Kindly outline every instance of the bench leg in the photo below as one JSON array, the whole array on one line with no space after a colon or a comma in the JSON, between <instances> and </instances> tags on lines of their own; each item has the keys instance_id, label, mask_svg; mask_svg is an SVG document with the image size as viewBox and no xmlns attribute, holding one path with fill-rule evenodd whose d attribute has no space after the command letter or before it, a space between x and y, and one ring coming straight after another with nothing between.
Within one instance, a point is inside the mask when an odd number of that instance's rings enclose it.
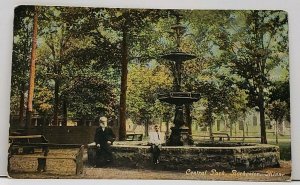
<instances>
[{"instance_id":1,"label":"bench leg","mask_svg":"<svg viewBox=\"0 0 300 185\"><path fill-rule=\"evenodd\" d=\"M40 172L46 172L46 159L44 158L38 158L38 166L37 171Z\"/></svg>"},{"instance_id":2,"label":"bench leg","mask_svg":"<svg viewBox=\"0 0 300 185\"><path fill-rule=\"evenodd\" d=\"M10 162L11 156L9 156L8 159L8 164L7 169L9 173L10 171Z\"/></svg>"}]
</instances>

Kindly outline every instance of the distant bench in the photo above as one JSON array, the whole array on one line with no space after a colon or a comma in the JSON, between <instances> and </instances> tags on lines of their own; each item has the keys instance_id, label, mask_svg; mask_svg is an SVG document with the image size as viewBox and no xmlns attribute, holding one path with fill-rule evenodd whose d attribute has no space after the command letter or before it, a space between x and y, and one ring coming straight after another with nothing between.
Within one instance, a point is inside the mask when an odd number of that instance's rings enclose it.
<instances>
[{"instance_id":1,"label":"distant bench","mask_svg":"<svg viewBox=\"0 0 300 185\"><path fill-rule=\"evenodd\" d=\"M83 161L84 145L72 144L66 144L44 143L39 143L23 142L16 142L16 140L21 139L25 139L36 138L40 137L44 138L44 136L40 135L31 135L26 136L10 136L10 143L8 161L8 170L9 172L11 167L10 162L11 158L30 158L37 159L38 161L38 166L37 170L40 171L45 171L46 169L46 161L47 159L60 160L71 160L75 162L76 164L76 175L82 174L83 172ZM58 156L54 156L48 155L49 151L49 147L59 148L74 147L79 147L79 148L78 152L74 155L70 156L64 156L62 157ZM36 155L34 155L34 150L32 151L35 148L42 148L42 154ZM24 148L29 148L31 149L30 155L24 155L29 153L25 152L24 154ZM19 148L23 148L22 156L21 154L20 156L20 152L16 152L16 149L21 149Z\"/></svg>"},{"instance_id":2,"label":"distant bench","mask_svg":"<svg viewBox=\"0 0 300 185\"><path fill-rule=\"evenodd\" d=\"M229 134L225 133L212 133L212 136L210 136L212 141L214 141L214 138L217 137L219 138L219 141L224 141L224 137L225 139L226 137L227 141L230 141L230 137Z\"/></svg>"},{"instance_id":3,"label":"distant bench","mask_svg":"<svg viewBox=\"0 0 300 185\"><path fill-rule=\"evenodd\" d=\"M142 141L143 135L144 134L129 133L131 134L126 134L126 141Z\"/></svg>"},{"instance_id":4,"label":"distant bench","mask_svg":"<svg viewBox=\"0 0 300 185\"><path fill-rule=\"evenodd\" d=\"M261 137L257 136L243 136L245 137L241 136L233 136L229 138L243 139L261 139Z\"/></svg>"}]
</instances>

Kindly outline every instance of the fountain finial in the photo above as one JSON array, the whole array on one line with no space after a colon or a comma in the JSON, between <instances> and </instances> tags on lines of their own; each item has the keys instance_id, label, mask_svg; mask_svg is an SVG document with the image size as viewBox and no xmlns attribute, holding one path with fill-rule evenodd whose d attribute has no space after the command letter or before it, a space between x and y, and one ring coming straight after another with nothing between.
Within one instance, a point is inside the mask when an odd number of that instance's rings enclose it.
<instances>
[{"instance_id":1,"label":"fountain finial","mask_svg":"<svg viewBox=\"0 0 300 185\"><path fill-rule=\"evenodd\" d=\"M185 33L186 31L185 25L184 27L180 22L182 17L181 13L175 12L172 14L174 15L176 19L176 23L172 26L171 25L171 30L172 28L175 34L176 44L176 51L180 52L181 51L180 47L181 43L181 39Z\"/></svg>"}]
</instances>

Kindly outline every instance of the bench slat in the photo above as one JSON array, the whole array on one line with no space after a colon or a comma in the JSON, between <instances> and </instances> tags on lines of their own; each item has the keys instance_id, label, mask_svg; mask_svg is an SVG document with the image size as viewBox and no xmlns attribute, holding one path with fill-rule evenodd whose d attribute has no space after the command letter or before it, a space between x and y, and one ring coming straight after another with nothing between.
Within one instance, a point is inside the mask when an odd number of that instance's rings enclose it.
<instances>
[{"instance_id":1,"label":"bench slat","mask_svg":"<svg viewBox=\"0 0 300 185\"><path fill-rule=\"evenodd\" d=\"M9 136L10 139L27 139L38 138L42 138L43 135L27 135L25 136Z\"/></svg>"},{"instance_id":2,"label":"bench slat","mask_svg":"<svg viewBox=\"0 0 300 185\"><path fill-rule=\"evenodd\" d=\"M75 160L75 156L73 157L59 157L45 156L31 156L17 155L13 155L12 158L16 157L19 158L36 158L51 159L71 159Z\"/></svg>"}]
</instances>

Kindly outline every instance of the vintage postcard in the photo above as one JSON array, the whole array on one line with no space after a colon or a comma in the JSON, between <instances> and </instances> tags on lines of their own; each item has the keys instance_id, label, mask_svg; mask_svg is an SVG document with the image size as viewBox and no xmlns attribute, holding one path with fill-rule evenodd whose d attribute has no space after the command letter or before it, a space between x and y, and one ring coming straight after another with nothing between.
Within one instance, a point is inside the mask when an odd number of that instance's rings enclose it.
<instances>
[{"instance_id":1,"label":"vintage postcard","mask_svg":"<svg viewBox=\"0 0 300 185\"><path fill-rule=\"evenodd\" d=\"M8 170L9 176L13 178L85 178L108 179L169 179L267 181L289 181L291 177L291 149L288 34L288 13L280 10L191 10L129 9L38 6L19 6L15 8L12 65Z\"/></svg>"}]
</instances>

